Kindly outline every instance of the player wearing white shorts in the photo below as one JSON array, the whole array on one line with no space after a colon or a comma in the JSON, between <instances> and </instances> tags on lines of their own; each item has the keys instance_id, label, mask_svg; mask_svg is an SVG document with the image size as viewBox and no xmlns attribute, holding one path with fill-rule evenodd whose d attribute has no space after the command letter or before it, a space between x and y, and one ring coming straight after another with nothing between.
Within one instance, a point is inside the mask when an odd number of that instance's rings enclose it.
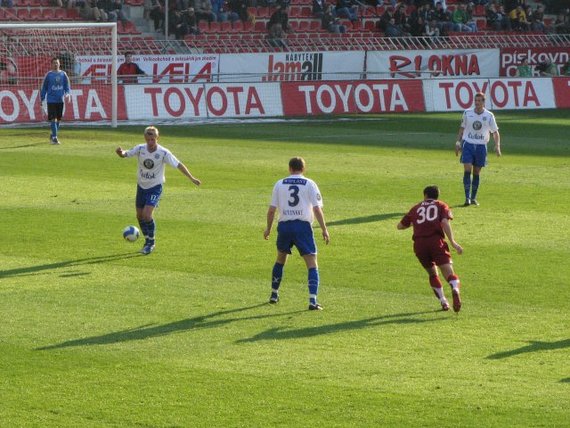
<instances>
[{"instance_id":1,"label":"player wearing white shorts","mask_svg":"<svg viewBox=\"0 0 570 428\"><path fill-rule=\"evenodd\" d=\"M465 195L465 201L464 206L475 205L479 205L476 198L480 180L480 174L481 170L487 163L487 144L492 134L495 145L495 149L497 156L501 156L500 136L494 115L484 107L485 101L485 96L482 92L475 95L475 108L464 111L458 134L455 149L456 156L462 151L460 161L464 166L464 175L463 180Z\"/></svg>"},{"instance_id":2,"label":"player wearing white shorts","mask_svg":"<svg viewBox=\"0 0 570 428\"><path fill-rule=\"evenodd\" d=\"M317 301L317 297L319 285L319 276L317 260L317 250L313 235L312 224L314 217L318 221L325 243L328 244L330 239L322 210L323 204L321 195L317 185L313 180L304 177L305 167L305 161L298 156L289 161L289 176L278 181L274 186L271 203L267 213L267 227L264 232L264 239L268 240L276 214L278 211L277 242L277 258L273 268L272 277L272 290L269 303L274 304L279 301L279 289L285 264L293 246L297 247L306 264L308 271L309 310L323 310L322 306Z\"/></svg>"},{"instance_id":3,"label":"player wearing white shorts","mask_svg":"<svg viewBox=\"0 0 570 428\"><path fill-rule=\"evenodd\" d=\"M145 243L141 253L146 255L151 253L155 246L155 223L153 217L154 210L158 205L162 192L162 187L165 180L165 163L178 169L196 185L200 185L201 181L193 176L184 164L180 161L167 149L158 144L159 134L158 129L153 126L148 126L144 132L145 144L140 144L127 151L118 146L116 150L117 155L122 158L138 156L138 170L136 204L136 215L142 232L145 237Z\"/></svg>"}]
</instances>

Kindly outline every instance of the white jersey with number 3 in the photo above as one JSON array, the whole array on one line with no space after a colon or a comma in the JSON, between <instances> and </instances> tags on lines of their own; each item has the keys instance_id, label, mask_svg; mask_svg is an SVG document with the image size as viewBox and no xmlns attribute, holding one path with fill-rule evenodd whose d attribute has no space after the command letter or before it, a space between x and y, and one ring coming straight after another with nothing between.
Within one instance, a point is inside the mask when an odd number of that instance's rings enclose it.
<instances>
[{"instance_id":1,"label":"white jersey with number 3","mask_svg":"<svg viewBox=\"0 0 570 428\"><path fill-rule=\"evenodd\" d=\"M144 189L148 189L165 182L164 167L165 163L177 168L180 162L169 150L157 144L157 149L152 153L148 151L146 144L140 144L125 153L125 157L129 157L138 156L138 185Z\"/></svg>"},{"instance_id":2,"label":"white jersey with number 3","mask_svg":"<svg viewBox=\"0 0 570 428\"><path fill-rule=\"evenodd\" d=\"M288 177L280 180L274 186L272 197L271 206L276 207L279 213L279 222L294 220L300 220L312 223L314 218L313 211L313 206L323 207L323 202L320 192L316 183L302 175L292 175Z\"/></svg>"},{"instance_id":3,"label":"white jersey with number 3","mask_svg":"<svg viewBox=\"0 0 570 428\"><path fill-rule=\"evenodd\" d=\"M467 142L473 144L487 144L490 138L490 134L498 131L498 127L496 123L494 115L486 109L483 109L482 113L475 112L475 109L468 109L463 114L461 126L464 129L462 139Z\"/></svg>"}]
</instances>

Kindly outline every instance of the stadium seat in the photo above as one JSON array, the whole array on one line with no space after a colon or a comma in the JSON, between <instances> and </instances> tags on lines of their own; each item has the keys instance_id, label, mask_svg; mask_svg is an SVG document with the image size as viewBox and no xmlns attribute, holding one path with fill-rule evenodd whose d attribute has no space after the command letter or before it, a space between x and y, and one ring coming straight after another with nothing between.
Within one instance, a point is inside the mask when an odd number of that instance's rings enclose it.
<instances>
[{"instance_id":1,"label":"stadium seat","mask_svg":"<svg viewBox=\"0 0 570 428\"><path fill-rule=\"evenodd\" d=\"M29 19L32 21L37 21L42 20L42 12L40 8L31 8L29 12Z\"/></svg>"},{"instance_id":2,"label":"stadium seat","mask_svg":"<svg viewBox=\"0 0 570 428\"><path fill-rule=\"evenodd\" d=\"M198 28L201 33L205 33L209 32L209 26L207 21L199 21L198 26Z\"/></svg>"},{"instance_id":3,"label":"stadium seat","mask_svg":"<svg viewBox=\"0 0 570 428\"><path fill-rule=\"evenodd\" d=\"M266 23L263 21L256 21L254 27L254 31L257 32L266 32L267 30Z\"/></svg>"},{"instance_id":4,"label":"stadium seat","mask_svg":"<svg viewBox=\"0 0 570 428\"><path fill-rule=\"evenodd\" d=\"M28 21L29 19L29 13L28 9L26 9L19 8L16 13L17 19L21 21Z\"/></svg>"},{"instance_id":5,"label":"stadium seat","mask_svg":"<svg viewBox=\"0 0 570 428\"><path fill-rule=\"evenodd\" d=\"M54 19L60 21L67 20L67 16L66 9L61 8L58 8L54 9Z\"/></svg>"},{"instance_id":6,"label":"stadium seat","mask_svg":"<svg viewBox=\"0 0 570 428\"><path fill-rule=\"evenodd\" d=\"M269 18L270 16L269 8L267 7L257 7L257 12L255 16L259 18Z\"/></svg>"},{"instance_id":7,"label":"stadium seat","mask_svg":"<svg viewBox=\"0 0 570 428\"><path fill-rule=\"evenodd\" d=\"M322 24L321 22L317 20L312 20L314 21L310 21L309 30L307 31L313 32L317 32L322 30Z\"/></svg>"},{"instance_id":8,"label":"stadium seat","mask_svg":"<svg viewBox=\"0 0 570 428\"><path fill-rule=\"evenodd\" d=\"M312 7L308 6L302 6L300 11L301 17L310 18L313 16L312 11Z\"/></svg>"},{"instance_id":9,"label":"stadium seat","mask_svg":"<svg viewBox=\"0 0 570 428\"><path fill-rule=\"evenodd\" d=\"M299 6L291 6L290 9L289 14L289 18L297 18L301 17L301 7Z\"/></svg>"},{"instance_id":10,"label":"stadium seat","mask_svg":"<svg viewBox=\"0 0 570 428\"><path fill-rule=\"evenodd\" d=\"M242 21L240 20L238 20L232 23L233 31L236 32L243 32L244 30L244 26Z\"/></svg>"},{"instance_id":11,"label":"stadium seat","mask_svg":"<svg viewBox=\"0 0 570 428\"><path fill-rule=\"evenodd\" d=\"M55 9L51 8L46 8L42 9L42 20L49 21L54 20L55 18Z\"/></svg>"},{"instance_id":12,"label":"stadium seat","mask_svg":"<svg viewBox=\"0 0 570 428\"><path fill-rule=\"evenodd\" d=\"M232 25L230 21L219 22L221 32L231 32L232 30Z\"/></svg>"}]
</instances>

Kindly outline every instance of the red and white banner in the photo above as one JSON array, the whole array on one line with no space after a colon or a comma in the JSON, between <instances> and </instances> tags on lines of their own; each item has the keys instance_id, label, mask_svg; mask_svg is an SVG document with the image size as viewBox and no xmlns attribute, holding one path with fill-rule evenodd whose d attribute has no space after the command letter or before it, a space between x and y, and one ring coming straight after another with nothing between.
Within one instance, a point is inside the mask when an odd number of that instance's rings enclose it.
<instances>
[{"instance_id":1,"label":"red and white banner","mask_svg":"<svg viewBox=\"0 0 570 428\"><path fill-rule=\"evenodd\" d=\"M387 80L385 81L356 81L348 83L343 81L281 83L284 116L305 116L329 114L407 112L424 111L424 106L421 81L399 81Z\"/></svg>"},{"instance_id":2,"label":"red and white banner","mask_svg":"<svg viewBox=\"0 0 570 428\"><path fill-rule=\"evenodd\" d=\"M474 79L452 80L430 80L424 81L424 94L426 105L426 111L459 111L474 107L474 97L477 92L485 93L487 98L486 106L491 109L533 109L556 108L552 83L552 79L538 79Z\"/></svg>"},{"instance_id":3,"label":"red and white banner","mask_svg":"<svg viewBox=\"0 0 570 428\"><path fill-rule=\"evenodd\" d=\"M552 79L553 83L554 91L556 102L556 108L570 108L570 77L560 77L558 78Z\"/></svg>"},{"instance_id":4,"label":"red and white banner","mask_svg":"<svg viewBox=\"0 0 570 428\"><path fill-rule=\"evenodd\" d=\"M538 48L502 48L500 51L500 76L514 77L518 66L522 63L523 58L528 58L529 64L533 70L533 74L537 76L540 74L536 69L536 65L542 62L550 62L557 65L559 72L562 65L566 63L570 57L570 47L542 47Z\"/></svg>"},{"instance_id":5,"label":"red and white banner","mask_svg":"<svg viewBox=\"0 0 570 428\"><path fill-rule=\"evenodd\" d=\"M86 85L75 85L72 89L70 102L66 102L63 121L111 121L111 89L109 85L94 87ZM19 122L26 123L43 121L47 119L43 112L41 107L39 89L4 87L0 92L0 123L14 123ZM128 119L126 112L123 93L119 88L118 105L118 120L124 120Z\"/></svg>"},{"instance_id":6,"label":"red and white banner","mask_svg":"<svg viewBox=\"0 0 570 428\"><path fill-rule=\"evenodd\" d=\"M368 52L366 60L366 71L368 79L403 78L448 78L460 76L475 78L476 77L499 77L499 49L487 49L485 50L454 50L390 51L374 51Z\"/></svg>"},{"instance_id":7,"label":"red and white banner","mask_svg":"<svg viewBox=\"0 0 570 428\"><path fill-rule=\"evenodd\" d=\"M132 62L136 63L149 77L139 77L139 83L183 83L206 82L212 81L212 76L218 74L219 54L199 54L193 55L185 54L183 55L133 55ZM84 78L84 84L92 80L106 80L111 73L111 56L106 56L75 56L76 66L76 74ZM124 62L124 57L120 56L117 60L117 68Z\"/></svg>"},{"instance_id":8,"label":"red and white banner","mask_svg":"<svg viewBox=\"0 0 570 428\"><path fill-rule=\"evenodd\" d=\"M127 109L129 119L134 120L217 118L253 118L283 116L282 104L278 84L195 84L193 85L128 85L124 86Z\"/></svg>"},{"instance_id":9,"label":"red and white banner","mask_svg":"<svg viewBox=\"0 0 570 428\"><path fill-rule=\"evenodd\" d=\"M328 80L353 80L361 78L364 65L364 52L352 51L348 52L300 52L244 54L225 54L220 56L220 82L242 81L253 82L313 81Z\"/></svg>"}]
</instances>

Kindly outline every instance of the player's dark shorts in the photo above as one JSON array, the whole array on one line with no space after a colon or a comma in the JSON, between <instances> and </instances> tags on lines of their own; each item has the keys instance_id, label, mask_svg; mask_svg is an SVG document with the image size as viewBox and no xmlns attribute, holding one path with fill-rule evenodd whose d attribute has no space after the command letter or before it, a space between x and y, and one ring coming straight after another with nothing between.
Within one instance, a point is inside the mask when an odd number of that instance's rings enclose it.
<instances>
[{"instance_id":1,"label":"player's dark shorts","mask_svg":"<svg viewBox=\"0 0 570 428\"><path fill-rule=\"evenodd\" d=\"M428 238L417 238L414 242L414 251L416 256L424 268L430 268L435 265L440 266L446 264L452 263L450 250L444 239L436 235Z\"/></svg>"},{"instance_id":2,"label":"player's dark shorts","mask_svg":"<svg viewBox=\"0 0 570 428\"><path fill-rule=\"evenodd\" d=\"M291 254L291 249L293 246L297 247L301 256L317 253L312 227L309 222L300 220L279 222L277 228L278 235L277 238L277 249L281 252Z\"/></svg>"},{"instance_id":3,"label":"player's dark shorts","mask_svg":"<svg viewBox=\"0 0 570 428\"><path fill-rule=\"evenodd\" d=\"M460 163L467 164L465 163L471 164L478 167L483 167L487 165L487 144L474 144L463 141L462 144L462 152L460 160Z\"/></svg>"},{"instance_id":4,"label":"player's dark shorts","mask_svg":"<svg viewBox=\"0 0 570 428\"><path fill-rule=\"evenodd\" d=\"M53 121L51 120L57 119L58 121L62 119L63 114L64 104L63 102L59 103L47 103L48 121Z\"/></svg>"},{"instance_id":5,"label":"player's dark shorts","mask_svg":"<svg viewBox=\"0 0 570 428\"><path fill-rule=\"evenodd\" d=\"M157 207L161 196L163 187L161 183L159 185L152 187L148 189L144 189L137 185L136 204L136 208L144 208L144 206L149 205L155 207Z\"/></svg>"}]
</instances>

